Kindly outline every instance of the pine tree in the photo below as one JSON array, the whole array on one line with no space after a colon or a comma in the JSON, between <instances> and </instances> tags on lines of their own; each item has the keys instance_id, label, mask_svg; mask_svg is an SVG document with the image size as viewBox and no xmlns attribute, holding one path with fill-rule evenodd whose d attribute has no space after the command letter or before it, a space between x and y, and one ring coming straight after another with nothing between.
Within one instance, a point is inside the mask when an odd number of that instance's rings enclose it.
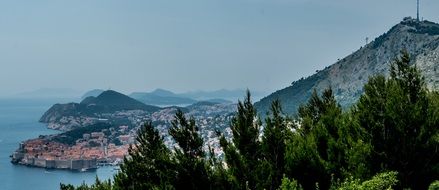
<instances>
[{"instance_id":1,"label":"pine tree","mask_svg":"<svg viewBox=\"0 0 439 190\"><path fill-rule=\"evenodd\" d=\"M343 113L341 107L336 101L331 88L327 88L320 97L315 90L307 104L300 106L299 111L299 118L297 119L300 123L295 132L290 135L287 145L286 162L288 176L298 180L301 185L306 189L315 189L317 186L322 189L328 189L332 179L341 179L351 176L362 178L368 170L367 164L364 163L370 151L370 146L362 140L362 132L354 120L350 117L350 113Z\"/></svg>"},{"instance_id":2,"label":"pine tree","mask_svg":"<svg viewBox=\"0 0 439 190\"><path fill-rule=\"evenodd\" d=\"M187 120L182 111L178 110L172 123L172 127L170 128L169 133L179 145L175 149L176 175L176 179L174 185L175 189L212 189L212 184L209 179L210 174L208 168L207 170L208 163L205 152L203 150L203 139L199 135L199 128L195 124L195 120L192 118Z\"/></svg>"},{"instance_id":3,"label":"pine tree","mask_svg":"<svg viewBox=\"0 0 439 190\"><path fill-rule=\"evenodd\" d=\"M404 188L409 187L415 189L426 189L431 182L439 177L438 169L439 165L438 139L439 119L438 104L434 100L434 95L430 95L426 87L424 79L418 70L415 66L410 66L410 55L404 50L401 57L394 60L391 67L389 80L382 76L378 76L371 78L364 88L365 92L361 97L356 109L356 115L360 124L367 132L371 143L373 147L373 154L370 161L373 173L389 170L398 171L400 184Z\"/></svg>"},{"instance_id":4,"label":"pine tree","mask_svg":"<svg viewBox=\"0 0 439 190\"><path fill-rule=\"evenodd\" d=\"M263 161L267 164L262 164L259 168L263 170L262 175L258 180L261 185L260 188L269 189L277 189L280 185L284 174L285 162L286 137L287 129L287 121L284 115L283 116L281 105L279 100L277 100L272 103L271 110L271 116L266 117L265 124L261 145L261 149Z\"/></svg>"},{"instance_id":5,"label":"pine tree","mask_svg":"<svg viewBox=\"0 0 439 190\"><path fill-rule=\"evenodd\" d=\"M223 135L220 142L225 154L225 160L229 169L232 179L231 179L234 189L256 189L257 181L257 174L255 174L255 169L259 166L261 152L260 151L260 142L259 138L260 122L257 117L257 113L251 101L251 96L248 90L246 96L243 102L241 101L238 102L238 111L232 120L231 125L231 130L233 135L232 142L228 142Z\"/></svg>"},{"instance_id":6,"label":"pine tree","mask_svg":"<svg viewBox=\"0 0 439 190\"><path fill-rule=\"evenodd\" d=\"M129 148L129 155L125 157L123 164L120 166L121 170L114 178L115 184L115 189L172 189L175 174L174 169L175 165L171 160L171 156L170 152L165 145L163 141L163 137L160 136L158 131L152 126L150 122L146 122L138 132L137 140L137 144Z\"/></svg>"},{"instance_id":7,"label":"pine tree","mask_svg":"<svg viewBox=\"0 0 439 190\"><path fill-rule=\"evenodd\" d=\"M330 88L323 91L321 98L315 90L314 90L307 104L300 106L298 112L299 119L297 119L300 123L295 133L291 134L287 147L287 161L288 177L290 177L298 180L301 185L306 189L315 189L317 184L324 189L328 188L331 177L331 166L328 161L330 153L329 149L333 140L331 135L336 131L334 123L341 113L341 108L336 102L333 96L331 88Z\"/></svg>"}]
</instances>

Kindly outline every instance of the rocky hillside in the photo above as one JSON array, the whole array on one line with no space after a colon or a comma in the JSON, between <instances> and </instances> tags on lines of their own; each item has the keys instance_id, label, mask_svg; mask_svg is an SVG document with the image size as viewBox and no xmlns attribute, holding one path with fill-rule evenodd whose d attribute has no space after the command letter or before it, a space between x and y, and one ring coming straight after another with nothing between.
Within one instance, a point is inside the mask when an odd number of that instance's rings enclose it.
<instances>
[{"instance_id":1,"label":"rocky hillside","mask_svg":"<svg viewBox=\"0 0 439 190\"><path fill-rule=\"evenodd\" d=\"M394 26L387 32L365 46L348 56L306 78L293 82L291 86L275 92L254 104L263 117L269 109L271 102L276 99L280 100L284 106L284 111L289 114L295 114L300 104L305 103L314 89L319 92L328 87L332 87L335 95L340 104L345 107L354 103L362 93L364 84L366 83L369 77L378 74L383 74L388 75L389 66L391 61L400 54L401 50L406 49L412 57L414 63L423 73L430 89L439 89L439 24L427 21L420 22L414 19L409 18L405 18L402 22Z\"/></svg>"}]
</instances>

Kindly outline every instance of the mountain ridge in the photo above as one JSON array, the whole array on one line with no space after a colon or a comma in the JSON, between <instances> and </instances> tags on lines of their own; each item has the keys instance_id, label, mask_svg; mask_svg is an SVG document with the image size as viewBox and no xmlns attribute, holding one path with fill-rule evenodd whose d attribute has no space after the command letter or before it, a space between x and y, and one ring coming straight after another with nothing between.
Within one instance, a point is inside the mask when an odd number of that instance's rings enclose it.
<instances>
[{"instance_id":1,"label":"mountain ridge","mask_svg":"<svg viewBox=\"0 0 439 190\"><path fill-rule=\"evenodd\" d=\"M81 100L83 100L91 96L93 97L97 97L98 96L103 92L106 90L98 89L92 89L94 90L90 90L83 94L81 98Z\"/></svg>"},{"instance_id":2,"label":"mountain ridge","mask_svg":"<svg viewBox=\"0 0 439 190\"><path fill-rule=\"evenodd\" d=\"M143 103L137 100L118 92L112 90L108 90L101 93L101 94L96 97L89 97L80 102L80 104L83 104L88 106L93 105L98 106L115 107L119 109L124 109L133 110L137 109L142 110L154 109L150 106L146 105Z\"/></svg>"},{"instance_id":3,"label":"mountain ridge","mask_svg":"<svg viewBox=\"0 0 439 190\"><path fill-rule=\"evenodd\" d=\"M271 102L276 99L279 99L283 105L284 111L288 114L295 114L299 106L307 101L314 89L320 92L326 88L331 87L338 102L344 107L348 107L354 103L359 97L363 91L362 87L367 81L369 77L378 74L383 74L387 76L391 61L399 55L401 50L407 50L414 60L411 62L417 66L427 79L427 84L429 88L436 89L439 87L438 62L439 64L439 25L435 23L427 21L418 21L411 18L407 17L398 24L392 27L389 31L378 37L370 43L342 59L308 77L295 81L289 86L275 92L255 103L255 106L262 117L268 112Z\"/></svg>"}]
</instances>

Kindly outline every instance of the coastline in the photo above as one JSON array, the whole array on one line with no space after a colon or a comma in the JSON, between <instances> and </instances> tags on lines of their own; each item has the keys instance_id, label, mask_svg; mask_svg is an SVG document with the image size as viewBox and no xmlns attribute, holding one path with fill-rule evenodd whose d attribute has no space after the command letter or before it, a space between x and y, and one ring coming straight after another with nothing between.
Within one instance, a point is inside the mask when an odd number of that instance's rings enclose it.
<instances>
[{"instance_id":1,"label":"coastline","mask_svg":"<svg viewBox=\"0 0 439 190\"><path fill-rule=\"evenodd\" d=\"M46 190L54 190L59 189L59 183L78 185L83 183L90 184L94 183L97 175L101 179L106 180L111 178L117 172L113 166L100 166L95 170L91 170L83 172L74 170L64 169L49 169L18 164L12 164L10 156L19 148L19 144L29 139L38 138L39 136L58 135L60 131L47 128L46 124L37 121L48 108L50 103L35 101L36 103L19 102L17 103L0 99L0 116L1 120L0 125L2 132L0 135L0 171L1 177L0 181L2 185L0 189L5 190L21 189Z\"/></svg>"},{"instance_id":2,"label":"coastline","mask_svg":"<svg viewBox=\"0 0 439 190\"><path fill-rule=\"evenodd\" d=\"M72 144L68 144L55 139L56 137L65 136L64 133L53 135L41 135L37 138L27 140L20 142L19 147L10 156L10 162L15 165L21 165L25 166L49 169L79 171L83 172L96 170L99 166L117 166L122 163L124 157L127 152L129 145L129 143L118 145L109 142L109 140L103 131L108 131L108 129L103 129L102 131L98 132L87 133L81 134L81 138L77 140Z\"/></svg>"},{"instance_id":3,"label":"coastline","mask_svg":"<svg viewBox=\"0 0 439 190\"><path fill-rule=\"evenodd\" d=\"M43 158L33 157L27 154L26 155L25 142L21 142L19 148L19 149L15 151L12 155L10 155L12 165L13 164L22 165L32 167L44 168L49 169L59 169L70 170L83 171L96 170L98 167L98 162L96 158L92 159L47 159Z\"/></svg>"},{"instance_id":4,"label":"coastline","mask_svg":"<svg viewBox=\"0 0 439 190\"><path fill-rule=\"evenodd\" d=\"M94 172L100 167L98 166L91 168L81 168L76 169L70 168L54 167L40 166L33 164L28 164L19 162L15 162L11 161L12 164L17 165L34 168L39 168L49 170L60 170L76 172ZM110 166L113 167L115 166Z\"/></svg>"}]
</instances>

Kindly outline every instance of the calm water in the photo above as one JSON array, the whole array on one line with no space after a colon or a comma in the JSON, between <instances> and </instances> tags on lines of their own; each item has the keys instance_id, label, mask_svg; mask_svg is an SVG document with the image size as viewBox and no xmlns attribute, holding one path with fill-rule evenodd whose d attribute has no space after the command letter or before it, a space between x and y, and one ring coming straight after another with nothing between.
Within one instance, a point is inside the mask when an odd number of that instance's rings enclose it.
<instances>
[{"instance_id":1,"label":"calm water","mask_svg":"<svg viewBox=\"0 0 439 190\"><path fill-rule=\"evenodd\" d=\"M107 179L113 176L115 172L112 167L106 167L100 168L96 171L92 172L76 172L60 170L49 170L16 165L11 164L9 156L18 146L19 142L31 138L35 138L43 134L49 134L58 133L58 131L48 129L42 124L38 123L39 117L52 105L46 101L24 101L0 100L0 185L0 189L5 190L20 190L24 189L43 190L50 190L59 189L59 183L68 183L78 185L84 182L90 184L95 180L96 175L101 179Z\"/></svg>"}]
</instances>

